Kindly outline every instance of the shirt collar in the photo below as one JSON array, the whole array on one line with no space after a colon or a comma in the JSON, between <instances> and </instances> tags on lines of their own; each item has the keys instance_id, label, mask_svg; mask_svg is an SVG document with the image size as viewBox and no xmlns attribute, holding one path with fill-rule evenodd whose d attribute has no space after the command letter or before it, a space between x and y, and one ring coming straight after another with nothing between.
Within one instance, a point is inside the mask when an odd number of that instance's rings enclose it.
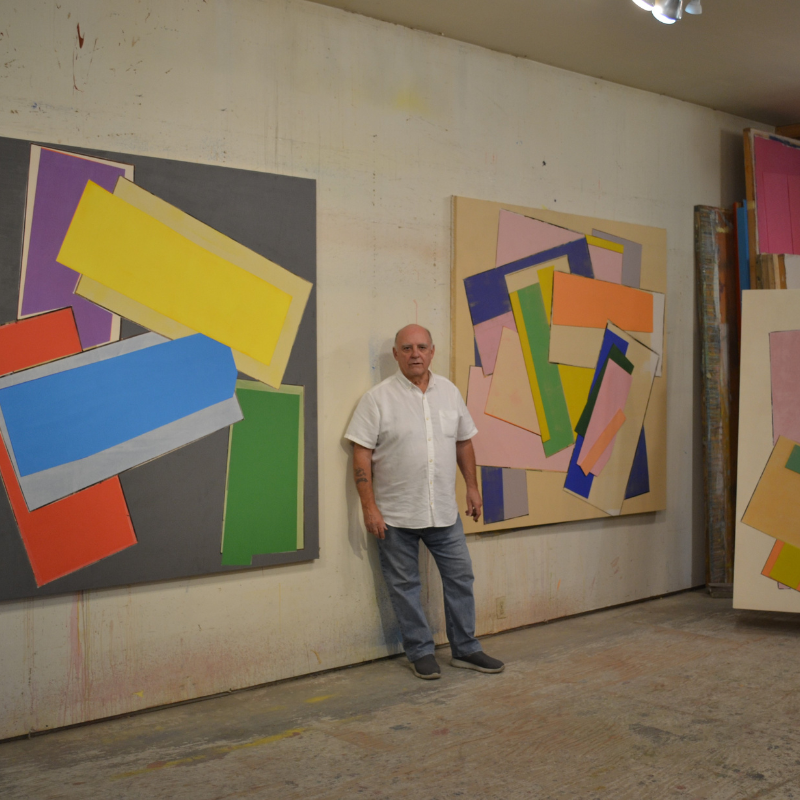
<instances>
[{"instance_id":1,"label":"shirt collar","mask_svg":"<svg viewBox=\"0 0 800 800\"><path fill-rule=\"evenodd\" d=\"M406 387L421 392L419 388L405 377L399 369L396 374L396 377L401 384ZM429 378L428 389L432 388L435 384L435 374L429 370Z\"/></svg>"}]
</instances>

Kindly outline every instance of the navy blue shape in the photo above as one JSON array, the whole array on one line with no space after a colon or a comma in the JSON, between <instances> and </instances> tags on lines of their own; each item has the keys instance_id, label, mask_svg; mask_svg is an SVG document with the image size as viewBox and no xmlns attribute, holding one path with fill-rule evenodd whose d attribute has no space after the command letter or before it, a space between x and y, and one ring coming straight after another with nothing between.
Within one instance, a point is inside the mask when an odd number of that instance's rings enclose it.
<instances>
[{"instance_id":1,"label":"navy blue shape","mask_svg":"<svg viewBox=\"0 0 800 800\"><path fill-rule=\"evenodd\" d=\"M594 476L590 472L587 476L577 462L580 455L584 437L578 434L576 440L566 478L564 488L584 498L588 498L592 485ZM610 330L606 328L591 386L590 394L598 380L603 366L608 359L612 346L616 345L621 352L626 355L629 343Z\"/></svg>"},{"instance_id":2,"label":"navy blue shape","mask_svg":"<svg viewBox=\"0 0 800 800\"><path fill-rule=\"evenodd\" d=\"M464 279L465 287L473 325L495 318L512 310L505 280L505 275L564 256L568 259L571 274L594 278L587 240L583 238L574 241L474 275Z\"/></svg>"},{"instance_id":3,"label":"navy blue shape","mask_svg":"<svg viewBox=\"0 0 800 800\"><path fill-rule=\"evenodd\" d=\"M649 472L646 443L644 427L642 429L637 446L632 468L626 490L625 499L629 499L650 492L649 476Z\"/></svg>"},{"instance_id":4,"label":"navy blue shape","mask_svg":"<svg viewBox=\"0 0 800 800\"><path fill-rule=\"evenodd\" d=\"M481 466L481 470L483 501L483 513L484 525L504 521L503 472L502 468Z\"/></svg>"},{"instance_id":5,"label":"navy blue shape","mask_svg":"<svg viewBox=\"0 0 800 800\"><path fill-rule=\"evenodd\" d=\"M476 338L474 340L474 352L475 366L482 368L482 364Z\"/></svg>"}]
</instances>

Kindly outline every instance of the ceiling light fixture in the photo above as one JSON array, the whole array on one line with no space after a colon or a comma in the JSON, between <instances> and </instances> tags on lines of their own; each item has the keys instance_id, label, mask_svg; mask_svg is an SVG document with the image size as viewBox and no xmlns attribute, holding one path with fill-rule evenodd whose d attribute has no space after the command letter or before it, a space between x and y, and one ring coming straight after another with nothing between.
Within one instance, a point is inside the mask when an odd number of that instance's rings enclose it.
<instances>
[{"instance_id":1,"label":"ceiling light fixture","mask_svg":"<svg viewBox=\"0 0 800 800\"><path fill-rule=\"evenodd\" d=\"M703 13L701 0L632 0L636 5L645 10L649 10L657 20L665 24L673 24L682 18L684 10L687 14L698 15Z\"/></svg>"},{"instance_id":2,"label":"ceiling light fixture","mask_svg":"<svg viewBox=\"0 0 800 800\"><path fill-rule=\"evenodd\" d=\"M657 0L652 11L653 16L661 22L667 24L673 24L682 17L683 5L683 0Z\"/></svg>"}]
</instances>

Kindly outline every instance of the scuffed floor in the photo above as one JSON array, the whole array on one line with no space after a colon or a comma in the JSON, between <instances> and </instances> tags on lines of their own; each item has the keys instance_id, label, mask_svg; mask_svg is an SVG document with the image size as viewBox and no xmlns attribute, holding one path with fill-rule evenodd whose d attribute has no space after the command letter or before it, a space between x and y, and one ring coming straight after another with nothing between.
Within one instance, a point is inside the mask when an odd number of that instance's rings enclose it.
<instances>
[{"instance_id":1,"label":"scuffed floor","mask_svg":"<svg viewBox=\"0 0 800 800\"><path fill-rule=\"evenodd\" d=\"M454 798L557 798L630 800L800 798L800 621L787 615L732 611L729 602L692 592L495 636L484 640L484 649L508 663L502 675L484 675L451 668L442 649L443 679L431 683L415 679L399 658L214 699L0 745L0 797L7 800L167 798L197 800L256 798L401 798L411 800Z\"/></svg>"}]
</instances>

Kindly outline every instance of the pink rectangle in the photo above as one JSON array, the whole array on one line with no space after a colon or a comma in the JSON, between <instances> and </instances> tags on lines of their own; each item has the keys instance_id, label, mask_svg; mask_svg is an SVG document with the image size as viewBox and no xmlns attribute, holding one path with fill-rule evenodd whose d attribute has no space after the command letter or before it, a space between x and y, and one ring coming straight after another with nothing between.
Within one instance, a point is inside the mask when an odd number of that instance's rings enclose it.
<instances>
[{"instance_id":1,"label":"pink rectangle","mask_svg":"<svg viewBox=\"0 0 800 800\"><path fill-rule=\"evenodd\" d=\"M541 439L538 435L501 420L489 416L484 413L492 378L484 375L479 367L470 367L467 406L479 432L472 440L478 465L487 466L560 472L567 473L574 445L570 446L549 458L545 456Z\"/></svg>"},{"instance_id":2,"label":"pink rectangle","mask_svg":"<svg viewBox=\"0 0 800 800\"><path fill-rule=\"evenodd\" d=\"M784 436L794 441L800 441L800 330L770 332L770 364L772 397L773 443L777 443L778 436Z\"/></svg>"},{"instance_id":3,"label":"pink rectangle","mask_svg":"<svg viewBox=\"0 0 800 800\"><path fill-rule=\"evenodd\" d=\"M621 284L622 282L623 254L618 252L594 245L589 245L588 247L594 275L595 279Z\"/></svg>"},{"instance_id":4,"label":"pink rectangle","mask_svg":"<svg viewBox=\"0 0 800 800\"><path fill-rule=\"evenodd\" d=\"M582 234L505 210L500 210L499 215L498 238L496 256L496 266L501 266L540 252L583 238Z\"/></svg>"},{"instance_id":5,"label":"pink rectangle","mask_svg":"<svg viewBox=\"0 0 800 800\"><path fill-rule=\"evenodd\" d=\"M609 360L586 433L577 464L582 467L588 455L598 439L618 412L625 408L632 381L632 375L627 372L614 361ZM613 439L594 466L597 471L593 474L600 473L610 457L614 444Z\"/></svg>"},{"instance_id":6,"label":"pink rectangle","mask_svg":"<svg viewBox=\"0 0 800 800\"><path fill-rule=\"evenodd\" d=\"M761 243L761 252L768 253L793 253L791 213L789 202L788 179L786 175L777 173L764 173L763 178L764 195L761 200L761 204L765 207L766 235Z\"/></svg>"},{"instance_id":7,"label":"pink rectangle","mask_svg":"<svg viewBox=\"0 0 800 800\"><path fill-rule=\"evenodd\" d=\"M800 253L800 249L794 249L794 242L791 237L792 224L781 220L781 198L788 198L789 190L787 185L789 176L800 176L800 148L778 140L756 136L754 142L755 180L756 184L756 206L758 230L758 253ZM767 179L766 175L783 176L784 185L775 177ZM788 217L800 210L794 211L789 202ZM772 221L777 208L778 220Z\"/></svg>"},{"instance_id":8,"label":"pink rectangle","mask_svg":"<svg viewBox=\"0 0 800 800\"><path fill-rule=\"evenodd\" d=\"M474 332L484 374L488 375L493 374L503 330L504 327L516 332L516 326L512 312L508 312L499 316L480 323L474 326Z\"/></svg>"}]
</instances>

